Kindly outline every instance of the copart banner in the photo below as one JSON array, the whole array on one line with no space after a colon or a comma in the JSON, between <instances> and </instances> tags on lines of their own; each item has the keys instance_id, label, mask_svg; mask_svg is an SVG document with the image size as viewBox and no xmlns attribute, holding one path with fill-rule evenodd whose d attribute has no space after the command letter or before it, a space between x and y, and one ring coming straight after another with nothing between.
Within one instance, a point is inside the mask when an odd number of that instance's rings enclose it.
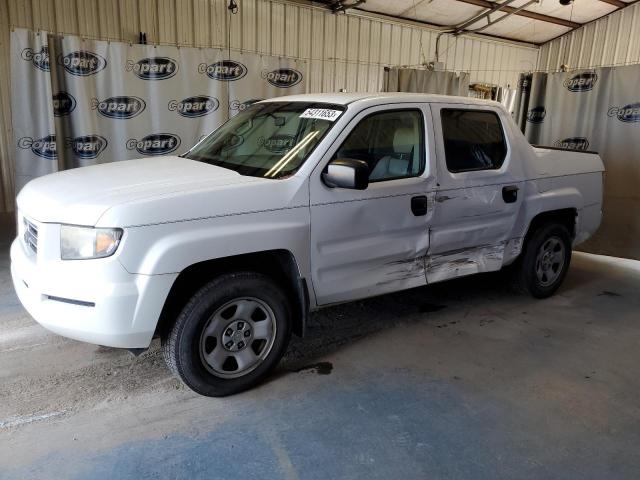
<instances>
[{"instance_id":1,"label":"copart banner","mask_svg":"<svg viewBox=\"0 0 640 480\"><path fill-rule=\"evenodd\" d=\"M244 53L229 52L218 49L144 45L88 40L73 36L60 36L17 28L11 35L12 122L15 141L16 191L33 178L63 169L148 156L183 153L234 114L260 99L306 92L306 61Z\"/></svg>"},{"instance_id":2,"label":"copart banner","mask_svg":"<svg viewBox=\"0 0 640 480\"><path fill-rule=\"evenodd\" d=\"M640 188L640 88L640 65L633 65L554 73L537 73L521 76L516 105L516 120L529 141L533 144L571 149L597 151L603 159L606 169L603 223L595 236L580 248L597 253L640 259Z\"/></svg>"}]
</instances>

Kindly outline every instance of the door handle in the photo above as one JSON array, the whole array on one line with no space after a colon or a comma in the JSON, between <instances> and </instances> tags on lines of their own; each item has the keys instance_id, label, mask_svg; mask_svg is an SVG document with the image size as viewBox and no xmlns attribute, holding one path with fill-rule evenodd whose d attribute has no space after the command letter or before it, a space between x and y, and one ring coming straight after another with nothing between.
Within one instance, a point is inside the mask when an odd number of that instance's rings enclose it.
<instances>
[{"instance_id":1,"label":"door handle","mask_svg":"<svg viewBox=\"0 0 640 480\"><path fill-rule=\"evenodd\" d=\"M512 185L508 186L506 186L502 188L502 196L505 203L515 203L517 200L517 194L519 189L518 186Z\"/></svg>"},{"instance_id":2,"label":"door handle","mask_svg":"<svg viewBox=\"0 0 640 480\"><path fill-rule=\"evenodd\" d=\"M411 198L411 209L412 213L416 216L423 216L427 214L428 208L428 202L426 196L417 196Z\"/></svg>"}]
</instances>

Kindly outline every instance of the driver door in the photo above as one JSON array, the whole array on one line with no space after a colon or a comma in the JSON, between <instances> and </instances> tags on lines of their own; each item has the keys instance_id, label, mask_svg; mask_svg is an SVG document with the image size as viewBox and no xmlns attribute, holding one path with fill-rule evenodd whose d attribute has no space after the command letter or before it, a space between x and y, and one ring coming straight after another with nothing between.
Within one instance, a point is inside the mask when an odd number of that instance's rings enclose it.
<instances>
[{"instance_id":1,"label":"driver door","mask_svg":"<svg viewBox=\"0 0 640 480\"><path fill-rule=\"evenodd\" d=\"M382 294L426 284L425 258L429 245L429 223L433 213L435 179L433 142L430 111L423 104L392 104L366 109L355 117L334 143L312 174L310 181L311 237L312 282L318 304L323 305ZM370 185L364 190L328 187L322 180L322 173L330 161L339 158L355 158L369 163Z\"/></svg>"}]
</instances>

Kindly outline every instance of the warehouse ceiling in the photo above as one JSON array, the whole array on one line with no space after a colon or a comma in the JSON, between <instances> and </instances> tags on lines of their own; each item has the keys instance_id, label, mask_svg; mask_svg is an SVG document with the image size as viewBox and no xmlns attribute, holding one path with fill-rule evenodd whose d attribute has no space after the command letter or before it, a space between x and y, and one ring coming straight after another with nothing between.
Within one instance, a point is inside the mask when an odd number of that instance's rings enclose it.
<instances>
[{"instance_id":1,"label":"warehouse ceiling","mask_svg":"<svg viewBox=\"0 0 640 480\"><path fill-rule=\"evenodd\" d=\"M482 0L321 0L336 11L352 8L364 11L392 16L404 20L410 20L472 32L476 32L501 38L538 44L543 43L630 4L636 0L576 0L568 5L563 5L557 0L502 0L496 1Z\"/></svg>"}]
</instances>

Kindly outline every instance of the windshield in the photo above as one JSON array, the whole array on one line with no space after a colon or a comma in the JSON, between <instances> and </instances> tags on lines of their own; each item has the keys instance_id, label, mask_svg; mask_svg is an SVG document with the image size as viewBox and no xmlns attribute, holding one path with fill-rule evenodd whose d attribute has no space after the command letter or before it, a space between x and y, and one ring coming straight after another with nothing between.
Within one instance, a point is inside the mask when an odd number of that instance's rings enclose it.
<instances>
[{"instance_id":1,"label":"windshield","mask_svg":"<svg viewBox=\"0 0 640 480\"><path fill-rule=\"evenodd\" d=\"M344 106L307 102L271 102L252 105L228 121L185 154L186 158L233 170L243 175L270 178L282 178L295 173L344 110Z\"/></svg>"}]
</instances>

